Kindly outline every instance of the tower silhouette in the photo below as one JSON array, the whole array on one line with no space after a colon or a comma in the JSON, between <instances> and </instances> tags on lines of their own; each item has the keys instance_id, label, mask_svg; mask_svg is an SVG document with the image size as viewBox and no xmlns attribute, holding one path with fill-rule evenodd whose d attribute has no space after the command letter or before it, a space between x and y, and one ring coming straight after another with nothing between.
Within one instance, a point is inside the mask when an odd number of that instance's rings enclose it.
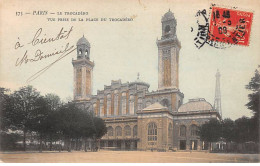
<instances>
[{"instance_id":1,"label":"tower silhouette","mask_svg":"<svg viewBox=\"0 0 260 166\"><path fill-rule=\"evenodd\" d=\"M74 70L74 100L87 100L89 101L91 99L92 91L93 70L94 66L94 62L90 60L90 44L88 40L84 36L80 38L77 43L77 58L76 60L72 60L72 62Z\"/></svg>"},{"instance_id":2,"label":"tower silhouette","mask_svg":"<svg viewBox=\"0 0 260 166\"><path fill-rule=\"evenodd\" d=\"M215 110L219 112L220 116L222 117L221 101L221 97L220 86L220 75L221 77L219 70L217 70L216 77L216 82L215 93L214 108Z\"/></svg>"}]
</instances>

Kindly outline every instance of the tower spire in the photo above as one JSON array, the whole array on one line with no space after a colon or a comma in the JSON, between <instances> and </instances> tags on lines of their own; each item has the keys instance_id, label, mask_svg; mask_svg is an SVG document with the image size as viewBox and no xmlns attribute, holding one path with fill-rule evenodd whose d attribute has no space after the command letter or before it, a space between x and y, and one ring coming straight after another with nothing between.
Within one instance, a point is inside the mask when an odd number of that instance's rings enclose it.
<instances>
[{"instance_id":1,"label":"tower spire","mask_svg":"<svg viewBox=\"0 0 260 166\"><path fill-rule=\"evenodd\" d=\"M221 77L219 70L217 70L216 77L216 82L215 93L214 108L215 110L219 112L220 116L222 117L221 101L221 97L220 86L220 75Z\"/></svg>"}]
</instances>

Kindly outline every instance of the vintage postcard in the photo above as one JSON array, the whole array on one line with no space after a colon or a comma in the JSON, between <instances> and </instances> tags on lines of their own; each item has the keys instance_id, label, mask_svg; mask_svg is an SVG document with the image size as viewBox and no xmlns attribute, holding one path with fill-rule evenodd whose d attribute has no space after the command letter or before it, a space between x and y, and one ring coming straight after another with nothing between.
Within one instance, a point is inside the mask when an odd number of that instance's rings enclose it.
<instances>
[{"instance_id":1,"label":"vintage postcard","mask_svg":"<svg viewBox=\"0 0 260 166\"><path fill-rule=\"evenodd\" d=\"M259 162L260 56L260 2L256 0L192 0L188 1L174 0L151 1L147 0L79 0L75 1L65 0L0 0L0 117L0 161L6 163L164 163L250 163Z\"/></svg>"}]
</instances>

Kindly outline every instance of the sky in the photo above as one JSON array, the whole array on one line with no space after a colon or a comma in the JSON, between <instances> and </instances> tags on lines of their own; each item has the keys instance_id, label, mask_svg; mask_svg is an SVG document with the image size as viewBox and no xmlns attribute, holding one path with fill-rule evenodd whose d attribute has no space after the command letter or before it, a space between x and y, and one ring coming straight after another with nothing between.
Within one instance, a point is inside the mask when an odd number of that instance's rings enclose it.
<instances>
[{"instance_id":1,"label":"sky","mask_svg":"<svg viewBox=\"0 0 260 166\"><path fill-rule=\"evenodd\" d=\"M232 45L225 49L219 49L206 45L199 49L194 46L194 39L197 33L196 14L198 10L206 9L208 14L210 6L215 1L203 0L184 2L178 0L154 2L146 1L135 1L103 0L98 3L94 0L66 1L37 1L29 0L21 2L14 0L1 0L0 5L0 17L1 21L0 28L0 86L15 90L22 86L32 85L43 94L52 93L59 95L62 99L73 98L73 73L72 58L76 59L76 50L57 62L36 79L28 83L27 79L38 71L57 60L60 55L55 55L36 62L29 62L20 66L16 64L24 55L27 50L28 58L33 58L38 49L45 53L50 53L56 50L63 50L67 43L75 47L78 40L84 35L91 44L90 58L95 64L93 72L93 95L98 90L102 90L105 85L110 85L112 80L121 79L123 83L127 81L131 82L137 80L137 73L140 72L140 79L150 84L149 92L158 89L158 49L155 41L161 37L161 18L169 9L173 12L177 22L177 37L181 43L179 73L179 90L184 93L184 102L188 102L188 99L200 97L205 99L213 105L215 92L215 75L218 68L221 74L220 85L221 83L222 113L224 118L236 119L242 116L252 116L251 111L244 106L248 101L247 95L251 92L245 89L260 62L259 52L260 38L259 7L260 2L256 0L246 1L218 1L218 7L235 7L239 10L254 12L249 46ZM42 28L41 38L55 37L61 29L68 31L72 26L72 30L67 39L62 39L49 43L31 45L38 29ZM64 12L87 12L89 15L79 16L72 16L64 15ZM113 22L108 18L126 18L133 18L133 21ZM85 21L92 18L107 18L109 21ZM58 18L76 18L76 21L58 21ZM38 11L48 11L48 15L32 15ZM48 21L48 18L55 18L55 21ZM21 47L15 49L18 41ZM62 11L62 16L56 13ZM17 12L23 12L22 16ZM82 17L84 21L78 21Z\"/></svg>"}]
</instances>

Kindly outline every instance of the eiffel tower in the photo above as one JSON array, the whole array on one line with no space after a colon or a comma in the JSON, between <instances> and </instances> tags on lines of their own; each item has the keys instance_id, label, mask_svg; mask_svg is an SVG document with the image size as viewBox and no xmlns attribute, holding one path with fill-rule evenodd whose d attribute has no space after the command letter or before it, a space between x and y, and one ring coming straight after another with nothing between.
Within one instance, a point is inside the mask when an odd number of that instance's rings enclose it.
<instances>
[{"instance_id":1,"label":"eiffel tower","mask_svg":"<svg viewBox=\"0 0 260 166\"><path fill-rule=\"evenodd\" d=\"M215 93L214 108L215 110L219 112L220 116L222 117L221 101L221 97L220 86L220 75L221 77L219 70L217 70L216 77L216 82Z\"/></svg>"}]
</instances>

